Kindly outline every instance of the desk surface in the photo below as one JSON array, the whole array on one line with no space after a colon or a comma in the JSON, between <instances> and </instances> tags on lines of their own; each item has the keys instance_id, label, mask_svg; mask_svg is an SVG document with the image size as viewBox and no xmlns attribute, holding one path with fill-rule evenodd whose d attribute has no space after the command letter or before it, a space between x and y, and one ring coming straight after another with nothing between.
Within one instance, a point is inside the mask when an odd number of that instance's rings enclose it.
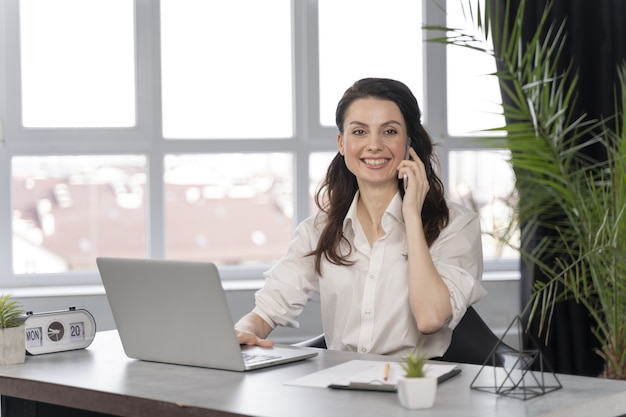
<instances>
[{"instance_id":1,"label":"desk surface","mask_svg":"<svg viewBox=\"0 0 626 417\"><path fill-rule=\"evenodd\" d=\"M470 384L481 367L462 364L463 373L439 386L436 402L432 409L413 411L402 408L395 393L348 391L285 385L289 381L353 359L387 360L381 356L321 350L318 357L297 363L244 373L145 362L128 359L124 354L116 331L98 333L91 347L82 350L29 357L20 365L0 366L0 394L7 396L123 416L269 416L329 417L354 415L365 416L406 416L410 415L447 416L546 416L559 417L594 416L594 417L626 415L626 382L564 375L559 375L562 389L525 401L470 389Z\"/></svg>"}]
</instances>

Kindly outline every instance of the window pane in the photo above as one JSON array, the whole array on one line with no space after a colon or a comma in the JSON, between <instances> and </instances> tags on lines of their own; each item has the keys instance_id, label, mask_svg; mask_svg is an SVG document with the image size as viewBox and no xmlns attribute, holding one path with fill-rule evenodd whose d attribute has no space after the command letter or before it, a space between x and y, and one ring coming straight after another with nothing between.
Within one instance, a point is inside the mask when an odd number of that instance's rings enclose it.
<instances>
[{"instance_id":1,"label":"window pane","mask_svg":"<svg viewBox=\"0 0 626 417\"><path fill-rule=\"evenodd\" d=\"M319 49L320 71L320 123L326 126L335 126L334 114L337 103L346 89L356 80L367 77L381 77L394 78L407 84L416 96L424 113L422 78L422 2L413 0L388 0L384 2L373 0L319 0Z\"/></svg>"},{"instance_id":2,"label":"window pane","mask_svg":"<svg viewBox=\"0 0 626 417\"><path fill-rule=\"evenodd\" d=\"M495 60L488 54L458 46L447 46L447 78L448 132L452 135L475 135L482 130L503 126L505 123L501 107L501 97L498 82L496 76L488 75L496 71ZM464 2L456 0L447 0L447 23L448 27L472 29L465 19L462 6Z\"/></svg>"},{"instance_id":3,"label":"window pane","mask_svg":"<svg viewBox=\"0 0 626 417\"><path fill-rule=\"evenodd\" d=\"M285 254L292 233L293 197L292 158L290 154L216 154L212 155L166 155L165 160L165 177L166 245L168 259L207 260L223 264L273 263Z\"/></svg>"},{"instance_id":4,"label":"window pane","mask_svg":"<svg viewBox=\"0 0 626 417\"><path fill-rule=\"evenodd\" d=\"M121 256L146 257L145 204L145 156L120 155L116 156L77 156L17 157L12 159L13 263L14 273L53 273L74 270L95 269L95 257L100 256Z\"/></svg>"},{"instance_id":5,"label":"window pane","mask_svg":"<svg viewBox=\"0 0 626 417\"><path fill-rule=\"evenodd\" d=\"M213 1L199 0L161 0L161 35L163 112L163 135L168 138L235 138L292 137L292 115L291 9L289 0L274 0L268 1L246 0Z\"/></svg>"},{"instance_id":6,"label":"window pane","mask_svg":"<svg viewBox=\"0 0 626 417\"><path fill-rule=\"evenodd\" d=\"M135 90L133 0L20 0L22 101L23 123L24 127L126 127L135 125Z\"/></svg>"},{"instance_id":7,"label":"window pane","mask_svg":"<svg viewBox=\"0 0 626 417\"><path fill-rule=\"evenodd\" d=\"M483 248L485 260L508 259L515 259L520 258L518 252L500 244L497 236L501 236L511 223L513 214L512 206L515 200L514 187L515 180L513 171L507 161L509 156L508 151L458 151L449 153L449 165L450 183L448 192L450 199L477 210L480 215L483 232ZM513 244L519 245L519 235L515 230Z\"/></svg>"}]
</instances>

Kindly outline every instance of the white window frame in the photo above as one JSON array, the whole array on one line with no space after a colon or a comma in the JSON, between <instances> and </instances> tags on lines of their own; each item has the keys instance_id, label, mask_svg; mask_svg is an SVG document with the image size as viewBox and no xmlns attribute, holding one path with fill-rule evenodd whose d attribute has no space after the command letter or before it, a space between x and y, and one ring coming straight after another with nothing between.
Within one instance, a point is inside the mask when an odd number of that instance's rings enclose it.
<instances>
[{"instance_id":1,"label":"white window frame","mask_svg":"<svg viewBox=\"0 0 626 417\"><path fill-rule=\"evenodd\" d=\"M159 34L159 0L135 0L137 95L137 126L133 128L107 129L26 129L19 125L21 119L18 16L20 0L1 0L0 5L0 196L11 196L11 158L22 155L123 154L142 154L147 156L148 189L147 236L147 257L165 258L165 228L163 166L164 155L171 153L285 152L294 155L294 226L309 215L310 199L308 191L310 153L336 151L334 127L323 127L319 122L319 84L317 28L317 0L292 0L293 71L294 77L294 138L217 140L164 140L161 128L161 116ZM476 143L466 137L451 137L446 130L446 48L440 44L424 42L424 108L428 109L426 127L434 139L443 145L438 149L444 185L448 182L448 152L477 149ZM0 287L11 289L99 284L98 271L76 271L60 274L14 275L12 271L12 206L10 198L0 198ZM445 2L429 0L423 2L423 17L429 25L445 25ZM267 264L252 267L223 267L222 274L225 279L259 279ZM488 275L493 272L514 274L519 265L514 261L486 262L485 269ZM425 40L433 33L424 33Z\"/></svg>"}]
</instances>

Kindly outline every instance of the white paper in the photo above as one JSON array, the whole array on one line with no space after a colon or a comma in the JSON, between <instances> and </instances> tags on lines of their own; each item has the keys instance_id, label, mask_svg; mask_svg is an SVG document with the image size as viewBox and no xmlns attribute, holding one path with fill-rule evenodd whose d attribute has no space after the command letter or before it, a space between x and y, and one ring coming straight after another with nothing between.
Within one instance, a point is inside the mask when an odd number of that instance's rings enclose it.
<instances>
[{"instance_id":1,"label":"white paper","mask_svg":"<svg viewBox=\"0 0 626 417\"><path fill-rule=\"evenodd\" d=\"M354 360L307 375L288 382L285 385L290 385L327 388L330 384L343 379L351 375L357 374L372 366L371 361L365 361Z\"/></svg>"}]
</instances>

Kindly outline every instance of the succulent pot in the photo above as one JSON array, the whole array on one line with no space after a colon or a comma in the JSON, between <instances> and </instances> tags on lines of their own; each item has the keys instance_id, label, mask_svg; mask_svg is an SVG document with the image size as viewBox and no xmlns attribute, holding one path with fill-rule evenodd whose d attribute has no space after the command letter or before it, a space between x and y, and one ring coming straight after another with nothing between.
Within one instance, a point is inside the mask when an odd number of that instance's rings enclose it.
<instances>
[{"instance_id":1,"label":"succulent pot","mask_svg":"<svg viewBox=\"0 0 626 417\"><path fill-rule=\"evenodd\" d=\"M419 409L430 408L434 405L437 389L437 377L426 377L412 378L402 377L398 379L397 392L401 405L408 409Z\"/></svg>"},{"instance_id":2,"label":"succulent pot","mask_svg":"<svg viewBox=\"0 0 626 417\"><path fill-rule=\"evenodd\" d=\"M23 363L25 362L25 355L26 351L25 346L25 326L22 326L0 329L0 365L7 365Z\"/></svg>"}]
</instances>

